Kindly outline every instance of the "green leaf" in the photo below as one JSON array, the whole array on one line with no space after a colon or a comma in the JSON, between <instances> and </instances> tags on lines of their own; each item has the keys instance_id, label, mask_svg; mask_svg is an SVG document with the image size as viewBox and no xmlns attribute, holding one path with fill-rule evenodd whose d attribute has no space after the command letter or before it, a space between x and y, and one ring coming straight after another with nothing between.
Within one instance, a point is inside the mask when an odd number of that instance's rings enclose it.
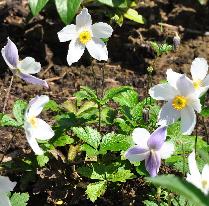
<instances>
[{"instance_id":1,"label":"green leaf","mask_svg":"<svg viewBox=\"0 0 209 206\"><path fill-rule=\"evenodd\" d=\"M129 124L122 118L116 118L114 121L117 126L124 132L128 134L129 133L133 130L133 129L130 124Z\"/></svg>"},{"instance_id":2,"label":"green leaf","mask_svg":"<svg viewBox=\"0 0 209 206\"><path fill-rule=\"evenodd\" d=\"M105 4L111 7L115 7L118 8L116 7L121 8L128 8L131 4L131 0L96 0L99 1L101 3Z\"/></svg>"},{"instance_id":3,"label":"green leaf","mask_svg":"<svg viewBox=\"0 0 209 206\"><path fill-rule=\"evenodd\" d=\"M128 19L132 20L138 23L143 24L145 23L143 16L139 14L138 13L136 10L129 8L126 12L125 14L124 12L124 16Z\"/></svg>"},{"instance_id":4,"label":"green leaf","mask_svg":"<svg viewBox=\"0 0 209 206\"><path fill-rule=\"evenodd\" d=\"M107 188L107 181L101 181L94 183L90 183L87 187L86 193L89 199L93 202L95 202L96 201L98 197L102 196L105 192Z\"/></svg>"},{"instance_id":5,"label":"green leaf","mask_svg":"<svg viewBox=\"0 0 209 206\"><path fill-rule=\"evenodd\" d=\"M87 126L87 127L84 128L80 127L73 127L72 129L75 134L82 140L94 148L97 149L100 143L101 136L99 132L96 131L98 130L92 129L93 128Z\"/></svg>"},{"instance_id":6,"label":"green leaf","mask_svg":"<svg viewBox=\"0 0 209 206\"><path fill-rule=\"evenodd\" d=\"M93 157L98 155L98 151L89 145L87 144L83 144L82 146L81 144L81 149L80 147L81 151L85 151L88 157Z\"/></svg>"},{"instance_id":7,"label":"green leaf","mask_svg":"<svg viewBox=\"0 0 209 206\"><path fill-rule=\"evenodd\" d=\"M13 108L13 114L19 124L22 125L24 121L24 113L27 106L27 103L25 101L21 100L17 100L14 105Z\"/></svg>"},{"instance_id":8,"label":"green leaf","mask_svg":"<svg viewBox=\"0 0 209 206\"><path fill-rule=\"evenodd\" d=\"M37 162L40 167L44 167L48 162L49 161L49 157L45 155L38 155L37 157L36 155Z\"/></svg>"},{"instance_id":9,"label":"green leaf","mask_svg":"<svg viewBox=\"0 0 209 206\"><path fill-rule=\"evenodd\" d=\"M9 116L8 115L4 115L1 120L1 125L4 126L11 126L18 127L21 125L19 123Z\"/></svg>"},{"instance_id":10,"label":"green leaf","mask_svg":"<svg viewBox=\"0 0 209 206\"><path fill-rule=\"evenodd\" d=\"M29 4L33 15L35 16L42 10L49 0L29 0Z\"/></svg>"},{"instance_id":11,"label":"green leaf","mask_svg":"<svg viewBox=\"0 0 209 206\"><path fill-rule=\"evenodd\" d=\"M74 141L74 139L67 135L60 135L62 136L58 136L54 141L54 138L52 143L55 147L60 146L64 146L70 144L72 144Z\"/></svg>"},{"instance_id":12,"label":"green leaf","mask_svg":"<svg viewBox=\"0 0 209 206\"><path fill-rule=\"evenodd\" d=\"M44 110L50 110L54 112L56 112L60 111L60 106L53 100L49 100L49 101L46 105L45 103Z\"/></svg>"},{"instance_id":13,"label":"green leaf","mask_svg":"<svg viewBox=\"0 0 209 206\"><path fill-rule=\"evenodd\" d=\"M56 7L60 17L65 24L70 24L73 19L79 8L81 3L81 0L55 0Z\"/></svg>"},{"instance_id":14,"label":"green leaf","mask_svg":"<svg viewBox=\"0 0 209 206\"><path fill-rule=\"evenodd\" d=\"M119 151L123 150L124 151L128 149L132 144L132 138L129 136L122 135L122 134L109 133L104 136L103 135L102 141L100 147L100 152L103 154L105 154L108 150L113 151Z\"/></svg>"},{"instance_id":15,"label":"green leaf","mask_svg":"<svg viewBox=\"0 0 209 206\"><path fill-rule=\"evenodd\" d=\"M16 192L11 196L10 201L12 206L27 206L27 203L29 199L29 194L27 193L16 193Z\"/></svg>"},{"instance_id":16,"label":"green leaf","mask_svg":"<svg viewBox=\"0 0 209 206\"><path fill-rule=\"evenodd\" d=\"M162 175L164 176L160 176L152 178L146 178L147 180L152 182L152 183L157 185L168 189L179 194L184 196L185 198L199 206L206 206L209 204L209 200L200 190L190 183L183 179L178 178L180 177L176 177L173 175Z\"/></svg>"},{"instance_id":17,"label":"green leaf","mask_svg":"<svg viewBox=\"0 0 209 206\"><path fill-rule=\"evenodd\" d=\"M102 105L108 102L108 101L113 99L113 97L115 97L121 93L123 92L127 92L128 90L132 90L134 89L128 86L121 86L119 87L115 87L107 90L104 95L103 100L102 98L101 103Z\"/></svg>"},{"instance_id":18,"label":"green leaf","mask_svg":"<svg viewBox=\"0 0 209 206\"><path fill-rule=\"evenodd\" d=\"M88 101L84 103L77 112L77 116L83 117L82 116L86 115L86 113L88 113L90 111L94 110L94 112L96 108L96 111L98 107L97 104L94 103L96 102Z\"/></svg>"},{"instance_id":19,"label":"green leaf","mask_svg":"<svg viewBox=\"0 0 209 206\"><path fill-rule=\"evenodd\" d=\"M113 123L115 119L117 114L117 110L113 109L109 107L106 107L102 109L101 114L101 118L104 123L105 121L105 124L113 124Z\"/></svg>"},{"instance_id":20,"label":"green leaf","mask_svg":"<svg viewBox=\"0 0 209 206\"><path fill-rule=\"evenodd\" d=\"M205 117L209 117L209 107L203 107L201 113L200 112L201 116Z\"/></svg>"}]
</instances>

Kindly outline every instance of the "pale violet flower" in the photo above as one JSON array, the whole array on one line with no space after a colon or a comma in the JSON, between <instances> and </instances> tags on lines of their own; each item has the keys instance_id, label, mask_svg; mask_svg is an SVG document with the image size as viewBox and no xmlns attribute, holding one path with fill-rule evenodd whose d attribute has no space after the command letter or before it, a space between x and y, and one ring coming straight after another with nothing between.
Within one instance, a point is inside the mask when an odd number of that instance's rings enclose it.
<instances>
[{"instance_id":1,"label":"pale violet flower","mask_svg":"<svg viewBox=\"0 0 209 206\"><path fill-rule=\"evenodd\" d=\"M42 149L39 146L37 142L37 140L47 140L51 139L54 135L54 131L51 129L50 125L41 119L36 117L41 113L45 104L49 101L49 97L45 95L40 95L42 96L37 96L30 101L29 104L28 108L26 109L25 116L24 127L27 139L29 144L36 155L41 155L44 153Z\"/></svg>"},{"instance_id":2,"label":"pale violet flower","mask_svg":"<svg viewBox=\"0 0 209 206\"><path fill-rule=\"evenodd\" d=\"M200 98L209 88L209 80L208 69L208 65L206 59L202 58L195 58L192 63L191 66L190 70L192 77L192 82L195 89L195 91L198 95ZM176 81L182 74L175 72L173 72L170 68L170 77Z\"/></svg>"},{"instance_id":3,"label":"pale violet flower","mask_svg":"<svg viewBox=\"0 0 209 206\"><path fill-rule=\"evenodd\" d=\"M174 151L174 147L173 143L164 141L166 140L167 129L166 126L162 126L158 128L150 135L150 134L146 129L142 128L136 128L133 132L132 136L133 140L136 145L126 151L125 156L129 161L134 162L138 162L144 160L145 160L145 166L147 171L149 172L150 176L156 176L159 170L161 163L161 159L166 159L171 156L171 155Z\"/></svg>"},{"instance_id":4,"label":"pale violet flower","mask_svg":"<svg viewBox=\"0 0 209 206\"><path fill-rule=\"evenodd\" d=\"M167 72L167 79L168 83L163 84L159 84L149 89L149 93L151 97L157 100L164 100L168 102L162 107L158 117L159 121L158 122L159 125L164 125L164 124L168 125L173 123L180 118L181 120L181 129L182 133L186 135L190 135L195 127L196 121L196 115L194 111L201 112L201 106L199 96L195 91L192 81L184 75L180 75L176 73L169 69Z\"/></svg>"},{"instance_id":5,"label":"pale violet flower","mask_svg":"<svg viewBox=\"0 0 209 206\"><path fill-rule=\"evenodd\" d=\"M8 38L8 42L7 42L6 46L3 47L1 51L3 57L6 63L9 67L13 74L19 77L28 83L45 86L46 87L48 88L48 86L47 82L31 75L32 74L38 73L41 69L41 67L40 63L36 62L34 58L30 57L27 57L22 60L19 60L18 50L15 44Z\"/></svg>"},{"instance_id":6,"label":"pale violet flower","mask_svg":"<svg viewBox=\"0 0 209 206\"><path fill-rule=\"evenodd\" d=\"M13 191L14 187L16 186L16 182L14 182L10 181L8 177L2 176L0 176L0 206L11 206L11 205L10 201L6 193L12 191Z\"/></svg>"},{"instance_id":7,"label":"pale violet flower","mask_svg":"<svg viewBox=\"0 0 209 206\"><path fill-rule=\"evenodd\" d=\"M100 61L101 60L105 60L105 62L108 58L108 52L107 48L105 44L101 39L102 38L109 38L112 34L113 30L111 26L106 23L100 22L92 25L92 20L87 8L83 8L80 14L76 16L76 25L72 24L65 27L60 31L58 33L58 37L61 43L62 42L71 41L69 45L69 47L67 57L67 61L69 65L79 60L83 54L86 47L92 57Z\"/></svg>"},{"instance_id":8,"label":"pale violet flower","mask_svg":"<svg viewBox=\"0 0 209 206\"><path fill-rule=\"evenodd\" d=\"M189 174L188 172L186 180L194 185L202 191L205 195L208 195L209 189L209 166L207 163L203 168L202 173L200 173L200 172L197 165L195 158L195 153L194 151L189 155L188 159L189 167Z\"/></svg>"}]
</instances>

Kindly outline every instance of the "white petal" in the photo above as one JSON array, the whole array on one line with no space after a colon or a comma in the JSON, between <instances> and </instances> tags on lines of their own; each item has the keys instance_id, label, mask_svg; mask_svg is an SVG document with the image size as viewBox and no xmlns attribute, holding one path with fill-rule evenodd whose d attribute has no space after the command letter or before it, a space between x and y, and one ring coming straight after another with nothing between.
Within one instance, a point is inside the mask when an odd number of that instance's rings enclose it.
<instances>
[{"instance_id":1,"label":"white petal","mask_svg":"<svg viewBox=\"0 0 209 206\"><path fill-rule=\"evenodd\" d=\"M108 59L108 53L107 48L104 42L99 39L93 37L92 40L89 41L86 45L86 47L92 57L100 61L103 60L107 61Z\"/></svg>"},{"instance_id":2,"label":"white petal","mask_svg":"<svg viewBox=\"0 0 209 206\"><path fill-rule=\"evenodd\" d=\"M92 23L91 16L88 12L88 9L87 8L83 8L79 15L76 16L76 26L77 32L80 28L84 27L88 27L87 28L91 27Z\"/></svg>"},{"instance_id":3,"label":"white petal","mask_svg":"<svg viewBox=\"0 0 209 206\"><path fill-rule=\"evenodd\" d=\"M151 88L150 87L149 94L153 99L160 100L170 100L174 98L177 94L177 93L176 89L169 84L165 83L167 84L159 84Z\"/></svg>"},{"instance_id":4,"label":"white petal","mask_svg":"<svg viewBox=\"0 0 209 206\"><path fill-rule=\"evenodd\" d=\"M0 176L0 193L4 192L8 192L13 191L14 187L16 186L16 182L9 181L11 180L7 177L5 176Z\"/></svg>"},{"instance_id":5,"label":"white petal","mask_svg":"<svg viewBox=\"0 0 209 206\"><path fill-rule=\"evenodd\" d=\"M41 112L42 111L45 104L48 103L49 99L49 97L45 95L40 95L42 96L37 96L30 101L29 104L29 105L26 111L26 116L28 117L32 117L30 116L34 117L38 116Z\"/></svg>"},{"instance_id":6,"label":"white petal","mask_svg":"<svg viewBox=\"0 0 209 206\"><path fill-rule=\"evenodd\" d=\"M201 175L197 166L197 164L195 158L195 152L193 151L188 157L189 172L191 176L197 179L199 179L200 182L201 179Z\"/></svg>"},{"instance_id":7,"label":"white petal","mask_svg":"<svg viewBox=\"0 0 209 206\"><path fill-rule=\"evenodd\" d=\"M3 206L11 206L10 200L9 199L6 193L0 193L0 205Z\"/></svg>"},{"instance_id":8,"label":"white petal","mask_svg":"<svg viewBox=\"0 0 209 206\"><path fill-rule=\"evenodd\" d=\"M134 147L133 147L126 151L125 156L129 161L134 162L138 162L146 159L146 157L147 159L150 153L150 151L142 148L137 149L137 146L136 146ZM133 150L136 150L134 153ZM139 152L136 151L139 150Z\"/></svg>"},{"instance_id":9,"label":"white petal","mask_svg":"<svg viewBox=\"0 0 209 206\"><path fill-rule=\"evenodd\" d=\"M196 88L196 93L199 98L205 94L209 88L209 85L207 86L202 87L202 86L197 89Z\"/></svg>"},{"instance_id":10,"label":"white petal","mask_svg":"<svg viewBox=\"0 0 209 206\"><path fill-rule=\"evenodd\" d=\"M172 107L172 101L168 101L161 109L161 110L158 117L159 121L158 120L158 125L168 125L173 123L179 119L180 117L180 112L176 110Z\"/></svg>"},{"instance_id":11,"label":"white petal","mask_svg":"<svg viewBox=\"0 0 209 206\"><path fill-rule=\"evenodd\" d=\"M180 95L187 97L188 96L195 93L195 91L193 83L186 75L182 75L177 81L177 85L176 83L177 88L180 93Z\"/></svg>"},{"instance_id":12,"label":"white petal","mask_svg":"<svg viewBox=\"0 0 209 206\"><path fill-rule=\"evenodd\" d=\"M190 135L194 129L196 122L196 115L193 108L190 106L185 107L182 111L181 109L181 130L184 135Z\"/></svg>"},{"instance_id":13,"label":"white petal","mask_svg":"<svg viewBox=\"0 0 209 206\"><path fill-rule=\"evenodd\" d=\"M132 137L135 144L139 145L139 146L144 148L148 148L147 143L148 140L150 136L150 134L146 129L142 128L137 128L133 130Z\"/></svg>"},{"instance_id":14,"label":"white petal","mask_svg":"<svg viewBox=\"0 0 209 206\"><path fill-rule=\"evenodd\" d=\"M30 57L27 57L25 58L21 61L19 62L17 66L18 68L18 70L19 68L21 72L27 74L33 74L38 73L41 69L41 65L38 61L37 63L34 58Z\"/></svg>"},{"instance_id":15,"label":"white petal","mask_svg":"<svg viewBox=\"0 0 209 206\"><path fill-rule=\"evenodd\" d=\"M167 80L169 84L175 88L176 88L176 84L178 79L182 76L182 74L175 72L171 69L168 69L166 73L167 77Z\"/></svg>"},{"instance_id":16,"label":"white petal","mask_svg":"<svg viewBox=\"0 0 209 206\"><path fill-rule=\"evenodd\" d=\"M62 30L57 33L58 35L58 39L59 37L60 42L65 42L76 38L77 36L76 26L73 24L65 26Z\"/></svg>"},{"instance_id":17,"label":"white petal","mask_svg":"<svg viewBox=\"0 0 209 206\"><path fill-rule=\"evenodd\" d=\"M191 71L192 77L194 81L202 80L206 77L208 70L208 65L206 59L202 58L195 58L192 63L191 67Z\"/></svg>"},{"instance_id":18,"label":"white petal","mask_svg":"<svg viewBox=\"0 0 209 206\"><path fill-rule=\"evenodd\" d=\"M203 81L203 86L209 86L209 75L206 75L206 76Z\"/></svg>"},{"instance_id":19,"label":"white petal","mask_svg":"<svg viewBox=\"0 0 209 206\"><path fill-rule=\"evenodd\" d=\"M196 97L198 96L195 94L193 94L189 96L188 101L188 105L189 105L195 110L199 113L201 112L201 106L200 99Z\"/></svg>"},{"instance_id":20,"label":"white petal","mask_svg":"<svg viewBox=\"0 0 209 206\"><path fill-rule=\"evenodd\" d=\"M207 164L203 167L202 174L202 179L204 179L208 181L209 183L209 165Z\"/></svg>"},{"instance_id":21,"label":"white petal","mask_svg":"<svg viewBox=\"0 0 209 206\"><path fill-rule=\"evenodd\" d=\"M106 23L100 22L98 23L96 23L92 25L92 32L94 37L99 38L109 38L112 34L113 30L111 26Z\"/></svg>"},{"instance_id":22,"label":"white petal","mask_svg":"<svg viewBox=\"0 0 209 206\"><path fill-rule=\"evenodd\" d=\"M173 154L174 150L174 144L171 142L165 142L161 148L160 151L160 155L162 159L167 159L168 158Z\"/></svg>"},{"instance_id":23,"label":"white petal","mask_svg":"<svg viewBox=\"0 0 209 206\"><path fill-rule=\"evenodd\" d=\"M80 40L72 40L69 45L69 47L67 57L67 61L69 66L73 64L72 63L76 62L80 59L83 54L85 49L85 45L82 44L78 41Z\"/></svg>"},{"instance_id":24,"label":"white petal","mask_svg":"<svg viewBox=\"0 0 209 206\"><path fill-rule=\"evenodd\" d=\"M54 136L54 132L50 126L49 124L48 124L43 120L39 118L36 118L36 122L35 127L30 126L28 129L29 132L31 137L34 138L41 140L46 140L50 139Z\"/></svg>"}]
</instances>

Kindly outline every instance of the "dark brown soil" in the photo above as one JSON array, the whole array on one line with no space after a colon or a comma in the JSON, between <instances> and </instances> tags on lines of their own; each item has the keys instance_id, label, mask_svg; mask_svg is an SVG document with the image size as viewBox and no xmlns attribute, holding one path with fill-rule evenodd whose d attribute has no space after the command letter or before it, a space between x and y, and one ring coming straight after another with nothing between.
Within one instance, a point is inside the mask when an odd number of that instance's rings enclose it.
<instances>
[{"instance_id":1,"label":"dark brown soil","mask_svg":"<svg viewBox=\"0 0 209 206\"><path fill-rule=\"evenodd\" d=\"M139 4L138 11L147 19L147 24L141 25L128 21L121 27L114 25L114 34L108 43L109 55L109 61L105 65L91 60L87 52L85 54L79 62L70 67L67 64L66 59L68 43L60 43L57 37L57 32L64 26L59 19L54 7L49 4L46 11L42 12L39 16L32 18L26 0L21 0L9 1L0 0L0 49L6 44L6 38L9 36L16 44L19 49L20 57L31 56L42 63L43 68L38 76L48 81L50 89L29 85L15 77L6 111L9 113L12 105L16 99L22 98L28 101L36 94L47 94L52 99L58 102L62 102L68 98L83 85L87 85L94 88L101 88L101 82L102 76L100 67L104 66L105 70L105 88L114 87L118 85L131 85L137 89L140 97L144 97L146 93L144 85L146 85L147 77L147 67L150 66L154 67L153 81L156 83L165 78L165 72L169 67L178 72L184 72L189 74L191 62L196 57L205 57L209 62L209 33L205 33L209 30L209 7L199 5L197 0L158 0L154 1L150 0L146 0ZM43 169L45 171L38 171L39 177L27 190L32 196L29 205L33 206L37 205L54 205L55 200L62 199L69 203L65 205L109 205L134 205L139 206L144 204L141 202L147 198L147 192L153 189L145 185L143 179L139 178L124 183L111 185L103 197L94 204L87 200L84 192L88 183L76 176L73 172L73 168L67 168L59 161L50 163L50 168ZM30 149L26 140L23 132L10 128L1 128L0 133L0 151L3 153L6 144L10 141L11 135L15 135L5 158L12 156L17 157L30 153ZM176 31L181 35L181 45L177 51L157 57L155 55L151 49L149 41L167 42L171 44ZM2 108L5 96L11 77L11 73L0 55L0 108ZM97 83L95 86L91 70L92 66L96 73ZM95 21L101 21L105 17L92 15ZM203 136L205 134L204 130L200 126L199 131ZM160 22L165 23L165 26L159 26Z\"/></svg>"}]
</instances>

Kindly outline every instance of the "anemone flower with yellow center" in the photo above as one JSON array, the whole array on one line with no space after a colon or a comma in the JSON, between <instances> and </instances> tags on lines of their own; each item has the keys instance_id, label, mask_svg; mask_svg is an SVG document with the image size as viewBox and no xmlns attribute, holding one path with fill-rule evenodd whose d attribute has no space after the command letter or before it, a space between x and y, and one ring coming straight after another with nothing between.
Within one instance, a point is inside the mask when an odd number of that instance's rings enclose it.
<instances>
[{"instance_id":1,"label":"anemone flower with yellow center","mask_svg":"<svg viewBox=\"0 0 209 206\"><path fill-rule=\"evenodd\" d=\"M49 97L45 95L40 95L42 96L37 96L31 100L27 109L26 108L25 116L24 127L27 139L29 144L35 153L37 155L41 155L44 153L42 149L39 146L37 140L46 140L50 139L54 136L54 132L51 128L49 124L48 124L43 120L37 117L41 112L45 104L49 101Z\"/></svg>"},{"instance_id":2,"label":"anemone flower with yellow center","mask_svg":"<svg viewBox=\"0 0 209 206\"><path fill-rule=\"evenodd\" d=\"M168 125L173 123L179 119L181 119L181 129L182 133L187 135L191 134L195 126L196 122L196 116L195 111L200 112L201 110L201 106L200 102L199 97L195 91L192 81L184 75L180 75L176 73L171 70L167 70L167 79L168 83L163 84L159 84L153 87L148 91L151 97L157 100L163 100L167 101L163 107L162 107L158 117L159 121L158 122L159 125L164 125L164 124Z\"/></svg>"},{"instance_id":3,"label":"anemone flower with yellow center","mask_svg":"<svg viewBox=\"0 0 209 206\"><path fill-rule=\"evenodd\" d=\"M86 47L92 57L100 61L103 60L107 61L108 57L108 52L107 48L105 44L101 39L104 38L109 38L112 34L113 30L111 26L106 23L101 22L93 24L92 23L91 16L88 12L88 8L83 8L81 12L76 17L76 25L72 24L68 25L58 32L58 37L61 43L62 42L71 41L69 45L69 47L67 57L67 61L69 65L79 60L83 54Z\"/></svg>"}]
</instances>

